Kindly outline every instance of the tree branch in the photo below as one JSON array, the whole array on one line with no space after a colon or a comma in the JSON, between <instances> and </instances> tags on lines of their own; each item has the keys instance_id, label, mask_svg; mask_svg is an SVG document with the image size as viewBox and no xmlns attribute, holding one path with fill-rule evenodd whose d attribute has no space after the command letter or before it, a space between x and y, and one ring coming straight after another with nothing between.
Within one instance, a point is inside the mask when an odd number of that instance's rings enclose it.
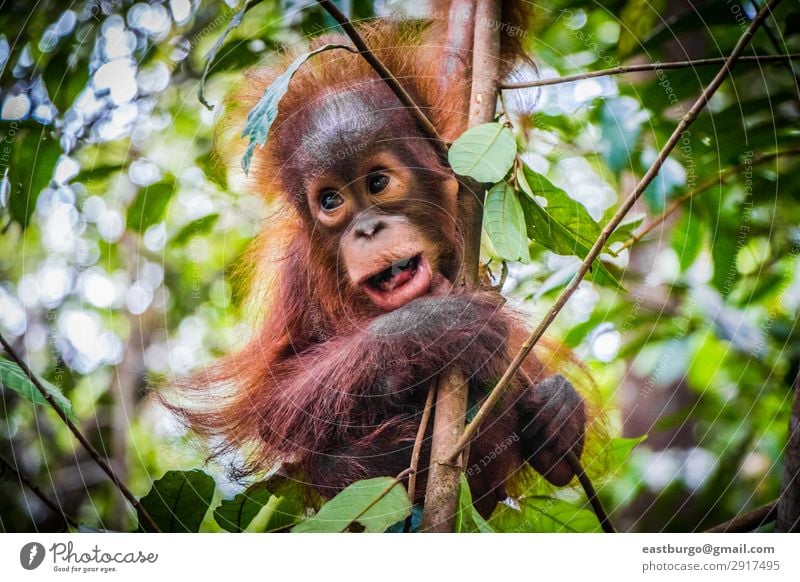
<instances>
[{"instance_id":1,"label":"tree branch","mask_svg":"<svg viewBox=\"0 0 800 582\"><path fill-rule=\"evenodd\" d=\"M720 70L683 117L653 163L637 185L605 227L583 261L574 277L556 300L554 304L523 344L510 365L484 402L474 419L467 427L456 445L446 460L453 462L476 433L503 395L517 371L534 346L540 339L573 294L589 271L594 261L600 254L609 238L648 186L658 174L661 168L687 128L693 123L699 114L730 73L732 67L737 61L757 29L761 25L772 10L782 0L771 0L756 16L738 41L732 52Z\"/></svg>"},{"instance_id":2,"label":"tree branch","mask_svg":"<svg viewBox=\"0 0 800 582\"><path fill-rule=\"evenodd\" d=\"M751 166L757 165L784 156L793 156L800 155L800 148L764 154L755 157L747 164L743 163L728 167L721 171L718 176L712 179L705 181L695 188L673 201L661 215L647 224L637 233L631 236L619 249L614 252L618 253L630 247L652 231L656 227L663 222L687 201L702 192L718 184L725 178Z\"/></svg>"},{"instance_id":3,"label":"tree branch","mask_svg":"<svg viewBox=\"0 0 800 582\"><path fill-rule=\"evenodd\" d=\"M446 459L449 452L459 441L464 429L468 397L468 384L462 371L451 367L441 375L438 388L430 459L431 463L427 484L422 529L431 532L453 532L458 506L458 497L462 469L466 459L459 463L458 454ZM469 127L493 120L496 110L500 60L500 29L492 24L501 21L502 9L500 0L484 0L476 3L474 29L471 95L469 105ZM458 281L464 280L468 285L476 286L479 281L480 240L482 224L484 187L480 184L462 183L460 190L467 191L460 207L464 251L461 258L461 265ZM454 17L450 15L450 24L457 24Z\"/></svg>"},{"instance_id":4,"label":"tree branch","mask_svg":"<svg viewBox=\"0 0 800 582\"><path fill-rule=\"evenodd\" d=\"M789 434L784 452L784 468L780 496L778 502L776 530L780 532L800 532L800 370L794 382L794 396L789 425Z\"/></svg>"},{"instance_id":5,"label":"tree branch","mask_svg":"<svg viewBox=\"0 0 800 582\"><path fill-rule=\"evenodd\" d=\"M346 16L329 0L317 0L318 4L324 8L338 23L346 34L352 41L362 56L374 69L393 91L401 102L409 111L427 135L443 147L444 143L434 125L378 57L372 52L356 29Z\"/></svg>"},{"instance_id":6,"label":"tree branch","mask_svg":"<svg viewBox=\"0 0 800 582\"><path fill-rule=\"evenodd\" d=\"M410 471L408 481L408 494L413 507L415 497L417 476L421 451L434 403L434 397L436 393L436 381L431 381L429 387L427 396L412 452L411 462L409 467ZM408 533L411 529L411 525L412 516L410 515L406 521L404 529Z\"/></svg>"},{"instance_id":7,"label":"tree branch","mask_svg":"<svg viewBox=\"0 0 800 582\"><path fill-rule=\"evenodd\" d=\"M762 526L775 521L777 514L777 501L773 501L748 513L737 516L723 523L706 530L707 533L739 533L750 532Z\"/></svg>"},{"instance_id":8,"label":"tree branch","mask_svg":"<svg viewBox=\"0 0 800 582\"><path fill-rule=\"evenodd\" d=\"M79 528L79 523L62 509L59 503L49 497L34 483L26 476L22 474L14 464L0 454L0 466L14 475L18 481L26 486L49 508L57 515L63 519L67 524L75 529Z\"/></svg>"},{"instance_id":9,"label":"tree branch","mask_svg":"<svg viewBox=\"0 0 800 582\"><path fill-rule=\"evenodd\" d=\"M631 73L699 67L723 64L728 61L729 57L711 58L660 63L652 63L620 66L594 71L566 76L502 84L501 89L510 90L541 87L573 82L594 78L627 74ZM742 56L737 60L742 63L763 63L786 62L791 63L792 60L800 60L800 53L790 53L792 54L747 56Z\"/></svg>"},{"instance_id":10,"label":"tree branch","mask_svg":"<svg viewBox=\"0 0 800 582\"><path fill-rule=\"evenodd\" d=\"M51 395L44 387L36 376L0 333L0 343L8 355L20 368L73 434L94 461L106 474L123 495L155 532L161 532L152 518L128 488L117 476L109 464L99 453L75 424L70 419Z\"/></svg>"}]
</instances>

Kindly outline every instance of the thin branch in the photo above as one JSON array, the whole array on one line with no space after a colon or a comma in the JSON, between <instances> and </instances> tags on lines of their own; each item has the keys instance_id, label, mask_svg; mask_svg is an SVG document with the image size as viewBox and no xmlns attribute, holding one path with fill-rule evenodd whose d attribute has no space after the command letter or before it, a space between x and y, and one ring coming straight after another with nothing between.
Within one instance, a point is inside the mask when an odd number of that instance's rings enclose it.
<instances>
[{"instance_id":1,"label":"thin branch","mask_svg":"<svg viewBox=\"0 0 800 582\"><path fill-rule=\"evenodd\" d=\"M38 378L0 333L0 343L8 355L20 368L77 439L97 465L104 471L123 495L139 513L154 532L161 532L157 525L138 500L128 488L117 476L108 463L99 453L77 426L70 419L48 391L44 387Z\"/></svg>"},{"instance_id":2,"label":"thin branch","mask_svg":"<svg viewBox=\"0 0 800 582\"><path fill-rule=\"evenodd\" d=\"M617 533L603 506L590 479L584 470L577 455L572 451L568 451L566 455L566 459L579 481L586 494L594 512L597 517L604 532L609 533Z\"/></svg>"},{"instance_id":3,"label":"thin branch","mask_svg":"<svg viewBox=\"0 0 800 582\"><path fill-rule=\"evenodd\" d=\"M443 146L444 142L433 124L384 64L371 50L351 22L330 0L317 0L318 4L324 8L339 24L363 57L389 86L401 102L409 111L427 135Z\"/></svg>"},{"instance_id":4,"label":"thin branch","mask_svg":"<svg viewBox=\"0 0 800 582\"><path fill-rule=\"evenodd\" d=\"M750 532L762 526L775 521L777 514L777 508L778 502L776 500L745 514L737 516L723 523L706 530L706 533L739 533Z\"/></svg>"},{"instance_id":5,"label":"thin branch","mask_svg":"<svg viewBox=\"0 0 800 582\"><path fill-rule=\"evenodd\" d=\"M755 157L747 163L740 163L722 170L717 176L702 183L672 202L663 213L643 227L638 233L632 235L615 253L618 253L630 247L652 231L656 227L663 222L687 201L699 194L718 184L725 178L749 167L761 164L783 156L793 156L800 155L800 148L764 154Z\"/></svg>"},{"instance_id":6,"label":"thin branch","mask_svg":"<svg viewBox=\"0 0 800 582\"><path fill-rule=\"evenodd\" d=\"M413 507L415 497L417 476L421 451L433 407L436 390L436 382L431 380L419 427L417 433L412 451L412 455L409 468L410 470L408 482L408 494ZM404 528L406 532L410 531L412 516L410 515L407 519Z\"/></svg>"},{"instance_id":7,"label":"thin branch","mask_svg":"<svg viewBox=\"0 0 800 582\"><path fill-rule=\"evenodd\" d=\"M611 235L659 172L669 155L679 142L683 133L696 119L702 109L728 76L732 68L751 39L756 29L760 26L771 11L782 0L771 0L756 16L740 38L728 59L681 120L651 166L602 231L599 237L586 256L572 280L562 292L540 323L525 341L510 365L487 398L473 420L466 428L458 442L451 452L448 459L451 463L457 458L460 452L473 437L504 394L522 363L568 301L590 270L593 263L603 250Z\"/></svg>"},{"instance_id":8,"label":"thin branch","mask_svg":"<svg viewBox=\"0 0 800 582\"><path fill-rule=\"evenodd\" d=\"M26 476L22 474L14 464L0 454L0 465L15 476L17 480L26 486L47 506L57 515L65 521L70 526L76 529L79 527L79 523L62 509L59 503L58 503L45 494L41 489Z\"/></svg>"},{"instance_id":9,"label":"thin branch","mask_svg":"<svg viewBox=\"0 0 800 582\"><path fill-rule=\"evenodd\" d=\"M549 86L600 77L620 75L638 72L646 72L650 71L700 67L723 64L727 62L730 57L717 57L711 58L660 63L651 63L621 66L565 76L502 84L500 89L511 90ZM737 61L745 63L760 63L789 62L800 59L800 53L790 53L792 54L747 56L740 57Z\"/></svg>"}]
</instances>

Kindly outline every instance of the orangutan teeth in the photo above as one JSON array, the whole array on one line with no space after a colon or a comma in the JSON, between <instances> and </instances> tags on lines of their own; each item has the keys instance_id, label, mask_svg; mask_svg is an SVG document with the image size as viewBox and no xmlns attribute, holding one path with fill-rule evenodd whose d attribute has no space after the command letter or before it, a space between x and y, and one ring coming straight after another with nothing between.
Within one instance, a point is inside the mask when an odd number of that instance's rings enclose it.
<instances>
[{"instance_id":1,"label":"orangutan teeth","mask_svg":"<svg viewBox=\"0 0 800 582\"><path fill-rule=\"evenodd\" d=\"M367 279L366 283L371 287L382 292L389 292L411 280L416 273L420 260L420 254L416 256L392 262L391 266Z\"/></svg>"}]
</instances>

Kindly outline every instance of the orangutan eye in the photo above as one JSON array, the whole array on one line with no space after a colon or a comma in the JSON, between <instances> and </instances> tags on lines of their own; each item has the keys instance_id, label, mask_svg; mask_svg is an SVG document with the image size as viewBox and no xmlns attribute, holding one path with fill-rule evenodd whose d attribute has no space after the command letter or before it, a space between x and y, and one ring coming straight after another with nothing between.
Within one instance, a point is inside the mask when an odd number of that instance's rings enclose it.
<instances>
[{"instance_id":1,"label":"orangutan eye","mask_svg":"<svg viewBox=\"0 0 800 582\"><path fill-rule=\"evenodd\" d=\"M334 210L343 204L344 200L342 196L335 190L324 190L320 196L320 206L324 211L329 212Z\"/></svg>"},{"instance_id":2,"label":"orangutan eye","mask_svg":"<svg viewBox=\"0 0 800 582\"><path fill-rule=\"evenodd\" d=\"M377 173L369 176L368 179L368 188L371 194L375 194L379 193L384 190L387 186L389 182L389 178L386 174Z\"/></svg>"}]
</instances>

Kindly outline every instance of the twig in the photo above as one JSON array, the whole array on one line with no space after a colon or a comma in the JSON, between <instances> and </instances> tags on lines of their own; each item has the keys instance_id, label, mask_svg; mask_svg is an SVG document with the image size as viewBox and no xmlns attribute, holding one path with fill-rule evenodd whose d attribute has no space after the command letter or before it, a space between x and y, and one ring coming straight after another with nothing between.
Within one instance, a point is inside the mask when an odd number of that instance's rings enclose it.
<instances>
[{"instance_id":1,"label":"twig","mask_svg":"<svg viewBox=\"0 0 800 582\"><path fill-rule=\"evenodd\" d=\"M623 250L630 247L652 231L656 227L664 221L687 201L702 192L720 183L723 179L744 169L750 166L760 164L777 158L783 156L791 156L800 155L800 148L765 154L757 156L747 163L743 163L731 166L723 170L715 177L700 184L700 185L673 201L661 215L646 225L637 233L632 235L620 248L615 251L617 254Z\"/></svg>"},{"instance_id":2,"label":"twig","mask_svg":"<svg viewBox=\"0 0 800 582\"><path fill-rule=\"evenodd\" d=\"M431 381L429 387L420 423L414 443L410 465L410 470L408 482L408 493L412 506L414 503L419 462L422 446L429 422L436 392L436 381ZM409 515L404 526L404 530L408 533L411 529L411 525L412 515Z\"/></svg>"},{"instance_id":3,"label":"twig","mask_svg":"<svg viewBox=\"0 0 800 582\"><path fill-rule=\"evenodd\" d=\"M730 73L731 68L751 39L754 32L760 26L771 11L782 0L771 0L756 16L741 37L723 66L711 82L704 90L681 120L651 166L602 231L599 237L586 256L572 280L562 292L543 319L524 342L510 365L487 398L473 420L466 428L447 460L453 462L460 452L473 437L504 394L519 368L534 346L540 339L573 294L589 271L595 259L600 255L608 239L655 177L685 131L695 120L700 112Z\"/></svg>"},{"instance_id":4,"label":"twig","mask_svg":"<svg viewBox=\"0 0 800 582\"><path fill-rule=\"evenodd\" d=\"M123 495L139 513L154 532L161 532L157 525L138 500L122 481L118 477L105 459L99 453L77 426L71 421L64 411L44 387L36 376L0 333L0 343L8 355L20 368L69 429L95 462L108 476Z\"/></svg>"},{"instance_id":5,"label":"twig","mask_svg":"<svg viewBox=\"0 0 800 582\"><path fill-rule=\"evenodd\" d=\"M527 81L501 84L501 89L510 90L549 86L600 77L620 75L632 73L708 66L722 64L728 61L729 57L716 57L703 59L680 61L674 61L662 63L651 63L620 66L572 75ZM795 59L800 59L800 53L790 53L792 54L747 56L740 57L738 62L755 63L790 62Z\"/></svg>"},{"instance_id":6,"label":"twig","mask_svg":"<svg viewBox=\"0 0 800 582\"><path fill-rule=\"evenodd\" d=\"M12 473L18 480L26 486L47 506L56 514L60 517L70 526L76 529L79 527L79 523L64 511L59 504L48 496L34 483L26 476L21 473L16 466L0 454L0 464L5 469Z\"/></svg>"},{"instance_id":7,"label":"twig","mask_svg":"<svg viewBox=\"0 0 800 582\"><path fill-rule=\"evenodd\" d=\"M584 470L577 455L572 451L568 451L566 455L566 460L577 477L581 485L585 492L594 512L597 517L604 532L609 533L617 533L607 514L602 504L590 479Z\"/></svg>"},{"instance_id":8,"label":"twig","mask_svg":"<svg viewBox=\"0 0 800 582\"><path fill-rule=\"evenodd\" d=\"M723 523L706 530L707 533L737 533L750 532L762 526L775 521L777 514L777 508L778 502L776 500L745 514L737 516Z\"/></svg>"},{"instance_id":9,"label":"twig","mask_svg":"<svg viewBox=\"0 0 800 582\"><path fill-rule=\"evenodd\" d=\"M409 111L427 135L443 146L444 142L433 124L380 59L372 52L351 22L330 0L317 0L318 4L324 8L339 24L364 58L390 87L401 102Z\"/></svg>"}]
</instances>

